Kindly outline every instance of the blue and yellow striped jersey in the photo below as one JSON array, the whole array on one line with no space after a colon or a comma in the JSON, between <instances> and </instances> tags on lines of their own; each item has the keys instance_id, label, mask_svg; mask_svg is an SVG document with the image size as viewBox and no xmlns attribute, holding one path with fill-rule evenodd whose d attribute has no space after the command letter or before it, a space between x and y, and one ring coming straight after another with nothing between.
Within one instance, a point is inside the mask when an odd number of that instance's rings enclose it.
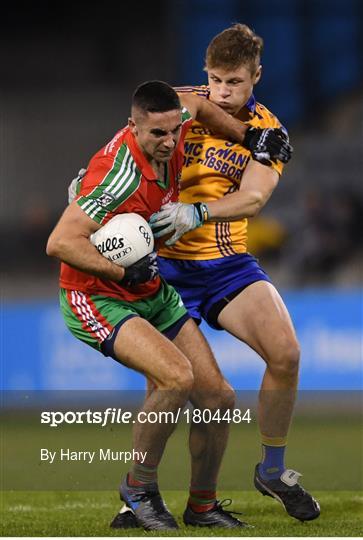
<instances>
[{"instance_id":1,"label":"blue and yellow striped jersey","mask_svg":"<svg viewBox=\"0 0 363 540\"><path fill-rule=\"evenodd\" d=\"M198 122L194 121L188 131L184 143L185 154L181 180L181 189L179 200L186 203L205 202L217 200L228 194L238 190L242 179L243 172L250 158L250 152L238 144L217 137ZM207 222L203 226L184 235L175 246L169 248L165 246L160 249L159 254L165 257L179 259L200 260L215 259L247 251L247 218L239 221L218 223ZM245 123L254 127L267 128L281 127L279 120L265 107L256 101L252 94L246 105L250 112L250 119ZM175 88L179 92L192 92L209 99L209 88L205 86ZM281 162L271 164L273 168L281 175L283 167Z\"/></svg>"}]
</instances>

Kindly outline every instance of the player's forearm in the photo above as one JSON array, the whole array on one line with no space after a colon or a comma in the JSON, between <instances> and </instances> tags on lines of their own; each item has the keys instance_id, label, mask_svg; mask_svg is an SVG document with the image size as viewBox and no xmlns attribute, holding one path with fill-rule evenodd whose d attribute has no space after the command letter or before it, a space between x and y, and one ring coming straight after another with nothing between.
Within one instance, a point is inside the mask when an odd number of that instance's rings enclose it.
<instances>
[{"instance_id":1,"label":"player's forearm","mask_svg":"<svg viewBox=\"0 0 363 540\"><path fill-rule=\"evenodd\" d=\"M47 246L47 255L54 257L85 273L105 279L118 282L123 279L125 271L124 268L113 263L101 255L86 237L65 238L52 234L49 239Z\"/></svg>"},{"instance_id":2,"label":"player's forearm","mask_svg":"<svg viewBox=\"0 0 363 540\"><path fill-rule=\"evenodd\" d=\"M216 222L231 221L235 221L244 218L250 218L258 214L261 209L267 201L267 200L260 191L241 191L228 195L216 201L207 202L208 212L208 221Z\"/></svg>"},{"instance_id":3,"label":"player's forearm","mask_svg":"<svg viewBox=\"0 0 363 540\"><path fill-rule=\"evenodd\" d=\"M210 221L232 221L244 218L249 218L258 214L268 201L277 185L279 180L279 174L271 167L267 167L251 159L244 172L240 190L237 192L229 194L218 200L207 203L209 218Z\"/></svg>"},{"instance_id":4,"label":"player's forearm","mask_svg":"<svg viewBox=\"0 0 363 540\"><path fill-rule=\"evenodd\" d=\"M193 117L213 132L229 140L242 144L244 139L244 135L248 127L237 120L218 106L208 100L191 93L178 95L183 106L185 106Z\"/></svg>"},{"instance_id":5,"label":"player's forearm","mask_svg":"<svg viewBox=\"0 0 363 540\"><path fill-rule=\"evenodd\" d=\"M225 138L242 144L244 139L244 135L247 130L247 126L242 123L213 103L203 98L201 107L198 110L196 116L196 120L201 123L213 132Z\"/></svg>"}]
</instances>

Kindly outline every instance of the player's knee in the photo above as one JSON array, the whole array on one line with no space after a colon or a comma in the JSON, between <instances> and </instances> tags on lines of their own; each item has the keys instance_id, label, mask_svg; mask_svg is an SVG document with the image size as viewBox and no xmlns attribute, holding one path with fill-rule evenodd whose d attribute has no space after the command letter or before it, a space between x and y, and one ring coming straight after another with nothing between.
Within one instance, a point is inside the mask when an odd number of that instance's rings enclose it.
<instances>
[{"instance_id":1,"label":"player's knee","mask_svg":"<svg viewBox=\"0 0 363 540\"><path fill-rule=\"evenodd\" d=\"M193 371L192 370L191 365L186 362L177 367L173 367L168 377L168 379L165 383L165 387L170 390L183 394L189 395L193 387L194 381Z\"/></svg>"},{"instance_id":2,"label":"player's knee","mask_svg":"<svg viewBox=\"0 0 363 540\"><path fill-rule=\"evenodd\" d=\"M220 391L220 394L218 398L217 408L225 410L229 409L233 409L235 404L235 391L227 381L224 381Z\"/></svg>"},{"instance_id":3,"label":"player's knee","mask_svg":"<svg viewBox=\"0 0 363 540\"><path fill-rule=\"evenodd\" d=\"M176 390L178 390L183 393L188 393L188 396L192 390L194 382L194 378L193 374L192 369L188 367L188 369L183 370L178 376L176 380Z\"/></svg>"},{"instance_id":4,"label":"player's knee","mask_svg":"<svg viewBox=\"0 0 363 540\"><path fill-rule=\"evenodd\" d=\"M285 354L285 358L286 370L293 375L297 375L299 370L300 356L300 346L296 340L292 340L287 347Z\"/></svg>"},{"instance_id":5,"label":"player's knee","mask_svg":"<svg viewBox=\"0 0 363 540\"><path fill-rule=\"evenodd\" d=\"M233 409L235 404L235 392L231 386L227 381L223 380L218 386L211 387L204 392L200 392L195 395L195 399L193 401L194 406L203 409L218 410L225 411L229 409Z\"/></svg>"},{"instance_id":6,"label":"player's knee","mask_svg":"<svg viewBox=\"0 0 363 540\"><path fill-rule=\"evenodd\" d=\"M285 378L296 378L298 374L300 357L300 348L298 342L294 339L290 339L285 341L284 345L280 348L279 352L274 359L274 361L270 363L270 368L275 375Z\"/></svg>"}]
</instances>

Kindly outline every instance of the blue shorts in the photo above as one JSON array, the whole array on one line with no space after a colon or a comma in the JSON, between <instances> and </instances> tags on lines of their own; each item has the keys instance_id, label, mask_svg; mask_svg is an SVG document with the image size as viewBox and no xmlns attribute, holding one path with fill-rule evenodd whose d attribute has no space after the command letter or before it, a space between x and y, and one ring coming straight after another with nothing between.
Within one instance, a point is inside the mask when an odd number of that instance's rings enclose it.
<instances>
[{"instance_id":1,"label":"blue shorts","mask_svg":"<svg viewBox=\"0 0 363 540\"><path fill-rule=\"evenodd\" d=\"M203 318L212 328L222 330L217 321L218 315L231 299L252 283L263 280L271 282L270 278L260 266L257 259L248 253L244 253L213 260L197 260L199 261L170 259L158 256L158 264L160 272L164 279L178 291L189 313L198 324Z\"/></svg>"}]
</instances>

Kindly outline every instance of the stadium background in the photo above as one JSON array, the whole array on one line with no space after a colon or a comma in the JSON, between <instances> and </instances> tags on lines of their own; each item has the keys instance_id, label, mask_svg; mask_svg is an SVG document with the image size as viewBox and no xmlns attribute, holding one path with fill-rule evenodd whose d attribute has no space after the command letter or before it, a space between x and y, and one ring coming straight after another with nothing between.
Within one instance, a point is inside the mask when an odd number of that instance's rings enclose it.
<instances>
[{"instance_id":1,"label":"stadium background","mask_svg":"<svg viewBox=\"0 0 363 540\"><path fill-rule=\"evenodd\" d=\"M98 390L107 390L104 406L117 406L130 395L142 399L143 378L103 357L75 340L65 327L57 305L58 263L45 256L45 241L67 202L67 186L78 170L127 120L131 93L137 84L149 79L161 79L175 85L204 83L203 60L206 45L215 34L236 21L248 23L264 38L263 79L256 89L256 98L272 110L289 129L295 152L279 186L260 217L250 223L250 251L258 256L285 299L296 326L302 349L300 393L289 445L288 464L305 473L304 485L320 498L325 515L303 532L281 516L281 511L255 493L242 491L253 489L250 475L259 454L259 440L255 418L255 402L263 368L262 361L235 339L202 326L228 379L240 393L240 407L251 407L254 420L249 426L233 426L219 487L227 493L255 526L255 535L356 535L362 525L358 517L360 500L362 460L361 417L362 359L362 246L361 237L363 209L362 158L363 84L363 4L358 0L156 0L147 4L112 2L93 7L89 2L25 3L14 2L1 9L0 26L1 95L0 100L2 210L0 220L2 289L1 324L1 386L5 417L2 433L2 488L8 491L2 502L5 534L33 536L108 535L107 520L111 519L118 504L115 485L128 466L102 463L93 469L80 465L50 467L39 462L39 446L128 449L131 443L129 429L98 431L92 426L67 426L56 432L39 424L37 413L46 403L79 409L101 398ZM172 511L182 514L188 473L187 426L179 426L170 442L159 474L163 489L180 490L166 493ZM70 490L90 490L87 495Z\"/></svg>"},{"instance_id":2,"label":"stadium background","mask_svg":"<svg viewBox=\"0 0 363 540\"><path fill-rule=\"evenodd\" d=\"M269 1L225 1L221 10L219 1L187 0L149 3L143 7L112 2L106 11L90 8L86 2L46 4L40 2L8 5L1 15L0 52L2 71L1 112L1 179L3 190L0 234L1 240L3 343L3 387L10 389L124 389L143 388L143 379L103 358L72 338L64 326L57 307L57 262L46 257L44 250L47 237L65 206L68 182L87 161L127 121L131 92L143 80L158 78L176 85L206 82L203 66L205 48L213 35L237 20L248 23L264 38L263 79L256 89L257 98L279 116L290 132L295 151L280 184L261 216L250 223L250 251L259 257L283 295L292 314L302 345L301 389L349 389L361 387L362 331L362 269L361 232L363 228L362 125L363 6L359 0ZM226 374L236 388L258 388L263 364L252 352L231 337L203 327Z\"/></svg>"}]
</instances>

